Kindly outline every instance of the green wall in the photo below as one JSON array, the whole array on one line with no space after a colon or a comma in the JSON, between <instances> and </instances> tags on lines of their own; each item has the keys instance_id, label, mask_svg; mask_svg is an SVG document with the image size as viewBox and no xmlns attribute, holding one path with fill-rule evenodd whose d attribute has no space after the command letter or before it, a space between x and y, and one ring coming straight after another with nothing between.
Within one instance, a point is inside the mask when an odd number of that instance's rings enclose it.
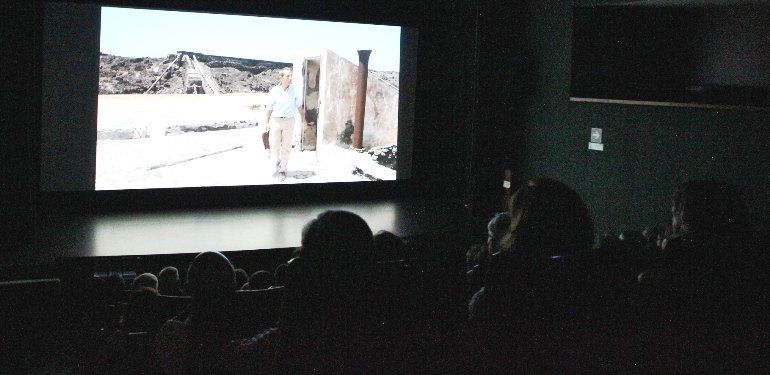
<instances>
[{"instance_id":1,"label":"green wall","mask_svg":"<svg viewBox=\"0 0 770 375\"><path fill-rule=\"evenodd\" d=\"M571 1L528 1L522 35L512 35L512 42L520 43L528 55L526 73L528 92L522 101L521 129L513 136L521 136L524 140L511 140L509 144L523 148L523 155L514 159L521 180L539 176L552 176L575 188L592 210L597 233L627 229L640 229L649 224L670 221L668 198L679 183L693 178L715 178L733 182L746 189L746 199L757 223L767 227L770 176L770 111L727 109L712 109L569 102L571 39ZM588 151L587 146L591 127L603 128L604 152Z\"/></svg>"}]
</instances>

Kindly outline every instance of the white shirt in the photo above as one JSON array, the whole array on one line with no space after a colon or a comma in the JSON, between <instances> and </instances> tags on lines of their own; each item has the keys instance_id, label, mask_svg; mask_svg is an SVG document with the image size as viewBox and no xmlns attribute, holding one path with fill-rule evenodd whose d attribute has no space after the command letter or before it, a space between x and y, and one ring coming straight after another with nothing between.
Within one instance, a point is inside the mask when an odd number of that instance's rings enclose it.
<instances>
[{"instance_id":1,"label":"white shirt","mask_svg":"<svg viewBox=\"0 0 770 375\"><path fill-rule=\"evenodd\" d=\"M293 117L297 112L297 110L302 104L300 97L296 95L295 90L293 85L288 86L285 91L280 85L277 85L270 90L268 95L267 110L272 110L272 116L277 117Z\"/></svg>"}]
</instances>

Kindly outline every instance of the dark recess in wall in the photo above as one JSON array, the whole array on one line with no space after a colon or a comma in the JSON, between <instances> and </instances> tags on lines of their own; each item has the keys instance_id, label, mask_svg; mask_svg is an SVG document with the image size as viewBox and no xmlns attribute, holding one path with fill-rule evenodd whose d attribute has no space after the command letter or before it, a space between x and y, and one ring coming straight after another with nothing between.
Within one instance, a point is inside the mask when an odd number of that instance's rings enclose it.
<instances>
[{"instance_id":1,"label":"dark recess in wall","mask_svg":"<svg viewBox=\"0 0 770 375\"><path fill-rule=\"evenodd\" d=\"M37 175L37 137L39 136L40 80L36 79L39 68L39 44L41 35L39 25L36 21L40 14L40 8L36 2L9 1L0 3L0 38L3 48L2 64L5 78L0 103L0 123L3 134L0 138L0 150L2 162L0 166L0 223L2 231L0 237L0 250L14 250L27 251L30 240L30 229L34 224L35 209L33 184Z\"/></svg>"},{"instance_id":2,"label":"dark recess in wall","mask_svg":"<svg viewBox=\"0 0 770 375\"><path fill-rule=\"evenodd\" d=\"M504 209L503 195L503 179L506 168L512 171L514 187L522 181L520 177L527 145L524 123L527 105L531 102L530 94L534 89L533 70L538 56L532 51L526 36L525 21L530 15L526 3L516 2L505 4L494 1L479 1L478 6L478 29L477 33L478 53L478 93L475 108L478 120L472 132L473 142L469 150L472 155L472 176L467 193L470 202L474 203L473 212L480 226L484 226L493 213Z\"/></svg>"}]
</instances>

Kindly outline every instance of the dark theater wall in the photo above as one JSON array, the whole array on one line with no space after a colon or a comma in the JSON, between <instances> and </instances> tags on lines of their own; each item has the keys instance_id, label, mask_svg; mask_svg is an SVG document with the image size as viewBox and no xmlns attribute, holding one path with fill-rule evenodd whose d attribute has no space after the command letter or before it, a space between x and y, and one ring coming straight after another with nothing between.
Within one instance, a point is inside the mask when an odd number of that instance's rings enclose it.
<instances>
[{"instance_id":1,"label":"dark theater wall","mask_svg":"<svg viewBox=\"0 0 770 375\"><path fill-rule=\"evenodd\" d=\"M36 46L40 36L37 20L41 10L35 2L7 1L0 3L0 38L2 45L3 88L0 94L0 194L0 250L19 250L23 251L27 249L34 215L34 193L32 189L37 173L35 159L35 142L39 120L39 80L35 79L38 66L38 50Z\"/></svg>"},{"instance_id":2,"label":"dark theater wall","mask_svg":"<svg viewBox=\"0 0 770 375\"><path fill-rule=\"evenodd\" d=\"M420 39L417 103L415 135L414 174L426 179L415 188L428 197L462 197L475 206L478 218L501 208L500 199L503 169L512 168L515 183L537 176L550 176L566 182L582 195L592 211L598 232L637 228L669 220L668 199L675 186L686 179L710 177L736 182L745 188L753 217L759 222L768 223L770 172L770 112L733 109L684 108L569 102L572 2L556 0L512 2L482 0L468 3L444 1L428 6L406 1L374 2L387 14L407 14L428 28ZM47 210L36 201L39 151L40 85L39 75L40 9L38 2L7 1L0 4L2 40L7 49L2 58L7 80L2 95L2 226L1 250L15 249L29 243L29 234L39 212ZM263 2L216 2L212 0L185 3L209 10L229 6L238 11ZM589 151L587 147L592 127L603 129L604 151ZM317 13L334 15L345 2L336 1L322 7Z\"/></svg>"},{"instance_id":3,"label":"dark theater wall","mask_svg":"<svg viewBox=\"0 0 770 375\"><path fill-rule=\"evenodd\" d=\"M527 94L523 96L516 91L497 91L498 98L490 97L499 112L508 113L516 121L496 163L515 167L515 176L522 180L538 176L554 177L573 187L586 201L593 214L597 233L627 229L642 229L645 225L670 222L669 197L679 183L693 178L715 178L735 183L744 188L751 212L756 222L767 225L770 177L770 112L735 109L681 108L673 107L569 102L572 2L556 0L528 1L518 13L522 15L522 27L501 16L488 17L497 24L488 26L479 47L485 52L485 43L504 44L500 37L519 47L525 57L500 55L490 64L520 66L520 72L509 85L525 85ZM603 129L604 151L588 151L590 131L594 127ZM487 11L494 14L503 13L499 7ZM508 102L522 103L522 108L516 109ZM480 61L482 68L488 62Z\"/></svg>"}]
</instances>

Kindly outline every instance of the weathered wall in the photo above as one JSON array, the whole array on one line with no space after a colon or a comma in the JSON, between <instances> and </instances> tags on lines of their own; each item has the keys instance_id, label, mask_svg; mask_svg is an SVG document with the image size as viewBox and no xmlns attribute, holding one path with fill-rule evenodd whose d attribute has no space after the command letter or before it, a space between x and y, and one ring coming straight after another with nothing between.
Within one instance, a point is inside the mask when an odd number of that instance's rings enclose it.
<instances>
[{"instance_id":1,"label":"weathered wall","mask_svg":"<svg viewBox=\"0 0 770 375\"><path fill-rule=\"evenodd\" d=\"M323 128L321 141L325 144L335 144L340 145L340 135L344 133L346 121L354 119L357 70L357 64L340 57L333 52L327 50L324 57L323 72L325 85L321 99L323 104L319 118L319 123ZM363 146L368 149L372 147L397 143L398 111L399 89L369 73L367 83L366 106L365 110Z\"/></svg>"}]
</instances>

